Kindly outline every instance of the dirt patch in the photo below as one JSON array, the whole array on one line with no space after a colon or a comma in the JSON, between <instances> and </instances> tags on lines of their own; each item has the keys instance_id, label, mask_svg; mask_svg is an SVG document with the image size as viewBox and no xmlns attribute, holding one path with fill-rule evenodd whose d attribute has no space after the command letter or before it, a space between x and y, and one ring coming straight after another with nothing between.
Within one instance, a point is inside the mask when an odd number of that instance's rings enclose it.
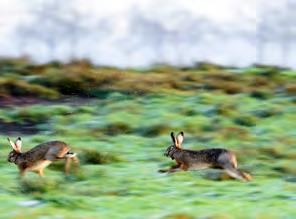
<instances>
[{"instance_id":1,"label":"dirt patch","mask_svg":"<svg viewBox=\"0 0 296 219\"><path fill-rule=\"evenodd\" d=\"M38 99L39 98L29 97L22 98L8 97L0 97L0 106L3 107L20 106L36 104L42 102L42 100Z\"/></svg>"},{"instance_id":2,"label":"dirt patch","mask_svg":"<svg viewBox=\"0 0 296 219\"><path fill-rule=\"evenodd\" d=\"M36 127L36 125L32 123L28 123L20 124L15 122L11 122L7 123L0 120L0 134L5 135L32 135L37 133L41 131Z\"/></svg>"},{"instance_id":3,"label":"dirt patch","mask_svg":"<svg viewBox=\"0 0 296 219\"><path fill-rule=\"evenodd\" d=\"M37 104L43 104L47 105L54 104L67 104L73 106L87 105L88 103L97 98L85 98L68 96L61 98L57 100L46 100L38 98L32 97L1 97L0 95L0 106L3 107L23 106L25 106Z\"/></svg>"}]
</instances>

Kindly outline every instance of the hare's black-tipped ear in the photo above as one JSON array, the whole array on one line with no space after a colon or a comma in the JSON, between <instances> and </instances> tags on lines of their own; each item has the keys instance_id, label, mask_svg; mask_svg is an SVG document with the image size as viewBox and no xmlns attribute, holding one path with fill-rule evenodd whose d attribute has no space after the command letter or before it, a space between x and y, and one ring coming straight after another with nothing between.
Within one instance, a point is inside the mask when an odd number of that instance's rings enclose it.
<instances>
[{"instance_id":1,"label":"hare's black-tipped ear","mask_svg":"<svg viewBox=\"0 0 296 219\"><path fill-rule=\"evenodd\" d=\"M174 131L173 133L172 131L170 135L174 144L175 146L176 144L176 139L174 135Z\"/></svg>"},{"instance_id":2,"label":"hare's black-tipped ear","mask_svg":"<svg viewBox=\"0 0 296 219\"><path fill-rule=\"evenodd\" d=\"M19 152L21 151L22 143L22 141L20 137L18 137L15 144Z\"/></svg>"},{"instance_id":3,"label":"hare's black-tipped ear","mask_svg":"<svg viewBox=\"0 0 296 219\"><path fill-rule=\"evenodd\" d=\"M11 138L7 138L8 141L13 149L13 150L18 151L18 149L14 142L9 139Z\"/></svg>"},{"instance_id":4,"label":"hare's black-tipped ear","mask_svg":"<svg viewBox=\"0 0 296 219\"><path fill-rule=\"evenodd\" d=\"M178 147L181 147L182 144L184 139L184 132L182 131L177 135L176 139Z\"/></svg>"}]
</instances>

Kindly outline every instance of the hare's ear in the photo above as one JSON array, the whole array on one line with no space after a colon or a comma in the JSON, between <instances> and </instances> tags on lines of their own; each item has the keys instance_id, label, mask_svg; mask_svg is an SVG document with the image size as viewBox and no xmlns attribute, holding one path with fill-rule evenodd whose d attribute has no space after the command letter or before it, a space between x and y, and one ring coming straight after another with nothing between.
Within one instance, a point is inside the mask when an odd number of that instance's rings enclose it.
<instances>
[{"instance_id":1,"label":"hare's ear","mask_svg":"<svg viewBox=\"0 0 296 219\"><path fill-rule=\"evenodd\" d=\"M184 132L182 131L177 135L176 140L177 140L177 144L180 148L182 144L184 139Z\"/></svg>"},{"instance_id":2,"label":"hare's ear","mask_svg":"<svg viewBox=\"0 0 296 219\"><path fill-rule=\"evenodd\" d=\"M176 147L177 142L173 132L170 133L172 134L170 134L173 142Z\"/></svg>"},{"instance_id":3,"label":"hare's ear","mask_svg":"<svg viewBox=\"0 0 296 219\"><path fill-rule=\"evenodd\" d=\"M11 138L7 138L8 141L12 147L15 151L18 151L17 147L14 142L9 139Z\"/></svg>"},{"instance_id":4,"label":"hare's ear","mask_svg":"<svg viewBox=\"0 0 296 219\"><path fill-rule=\"evenodd\" d=\"M20 137L18 137L15 143L16 146L19 152L21 151L22 143L22 141Z\"/></svg>"}]
</instances>

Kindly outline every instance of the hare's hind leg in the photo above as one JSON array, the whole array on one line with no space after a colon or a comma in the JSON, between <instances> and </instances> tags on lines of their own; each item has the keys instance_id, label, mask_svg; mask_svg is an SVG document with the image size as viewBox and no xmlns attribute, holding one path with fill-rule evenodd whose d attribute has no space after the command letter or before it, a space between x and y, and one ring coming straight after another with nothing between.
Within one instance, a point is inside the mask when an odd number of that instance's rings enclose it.
<instances>
[{"instance_id":1,"label":"hare's hind leg","mask_svg":"<svg viewBox=\"0 0 296 219\"><path fill-rule=\"evenodd\" d=\"M230 176L237 179L244 181L249 181L253 178L248 174L243 172L231 166L226 166L228 167L224 167L224 169L227 173Z\"/></svg>"},{"instance_id":2,"label":"hare's hind leg","mask_svg":"<svg viewBox=\"0 0 296 219\"><path fill-rule=\"evenodd\" d=\"M238 179L244 181L244 178L243 178L238 170L232 167L226 167L228 168L224 168L224 169L228 175L236 179Z\"/></svg>"},{"instance_id":3,"label":"hare's hind leg","mask_svg":"<svg viewBox=\"0 0 296 219\"><path fill-rule=\"evenodd\" d=\"M47 153L45 157L45 159L49 160L50 161L65 160L65 173L68 174L69 174L71 165L71 161L73 161L75 164L75 169L77 169L79 161L77 157L76 153L73 153L69 151L68 152L60 156L57 156L56 153Z\"/></svg>"},{"instance_id":4,"label":"hare's hind leg","mask_svg":"<svg viewBox=\"0 0 296 219\"><path fill-rule=\"evenodd\" d=\"M238 170L237 170L243 178L245 181L251 181L252 180L252 176L249 174L245 172Z\"/></svg>"},{"instance_id":5,"label":"hare's hind leg","mask_svg":"<svg viewBox=\"0 0 296 219\"><path fill-rule=\"evenodd\" d=\"M65 173L68 174L69 174L71 165L71 162L73 162L75 166L75 167L74 171L77 172L78 170L79 163L79 159L77 158L76 154L74 154L70 156L65 156L66 158L65 169Z\"/></svg>"},{"instance_id":6,"label":"hare's hind leg","mask_svg":"<svg viewBox=\"0 0 296 219\"><path fill-rule=\"evenodd\" d=\"M65 174L68 175L70 171L71 162L71 158L66 158L65 169Z\"/></svg>"},{"instance_id":7,"label":"hare's hind leg","mask_svg":"<svg viewBox=\"0 0 296 219\"><path fill-rule=\"evenodd\" d=\"M74 170L76 174L78 171L79 164L79 160L77 156L72 157L71 159L74 164Z\"/></svg>"},{"instance_id":8,"label":"hare's hind leg","mask_svg":"<svg viewBox=\"0 0 296 219\"><path fill-rule=\"evenodd\" d=\"M218 161L219 165L218 166L225 170L228 175L236 179L237 179L244 181L252 179L250 178L252 177L248 177L248 175L237 169L237 162L235 154L232 152L226 152L228 153L224 153L219 156Z\"/></svg>"},{"instance_id":9,"label":"hare's hind leg","mask_svg":"<svg viewBox=\"0 0 296 219\"><path fill-rule=\"evenodd\" d=\"M228 175L234 178L244 181L249 181L253 178L250 175L241 171L236 167L238 166L237 163L236 157L233 152L232 154L231 152L229 159L230 157L229 162L227 158L225 163L224 161L224 165L221 166L224 168Z\"/></svg>"}]
</instances>

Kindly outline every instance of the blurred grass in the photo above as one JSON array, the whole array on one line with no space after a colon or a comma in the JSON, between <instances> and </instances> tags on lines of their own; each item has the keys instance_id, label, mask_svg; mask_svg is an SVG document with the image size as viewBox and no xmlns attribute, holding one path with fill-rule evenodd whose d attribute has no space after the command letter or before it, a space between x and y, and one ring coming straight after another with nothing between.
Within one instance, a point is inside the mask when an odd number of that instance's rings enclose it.
<instances>
[{"instance_id":1,"label":"blurred grass","mask_svg":"<svg viewBox=\"0 0 296 219\"><path fill-rule=\"evenodd\" d=\"M0 218L294 218L296 214L295 208L296 174L295 164L296 154L296 115L294 86L296 79L296 71L267 66L253 66L243 69L233 69L207 63L202 63L192 68L176 68L160 65L148 70L97 68L86 62L75 62L65 65L55 62L44 65L33 65L25 60L0 60L0 83L9 80L10 86L0 86L0 100L3 104L0 110L0 182L0 201ZM158 169L166 168L174 162L161 155L171 143L169 132L185 131L184 148L197 149L215 147L224 147L236 152L240 168L252 174L254 179L250 184L228 179L220 170L206 170L163 174L157 173ZM78 155L81 161L79 173L65 177L62 172L64 167L62 162L56 163L45 170L45 178L41 179L32 172L22 180L18 178L17 168L5 160L10 150L6 139L7 135L11 137L23 136L24 151L42 142L57 139L67 142ZM34 128L34 132L28 132L29 127ZM38 86L41 90L35 90L33 86ZM34 101L27 103L32 97Z\"/></svg>"},{"instance_id":2,"label":"blurred grass","mask_svg":"<svg viewBox=\"0 0 296 219\"><path fill-rule=\"evenodd\" d=\"M65 65L58 63L50 63L46 65L32 65L29 61L23 60L2 60L0 63L0 72L1 76L0 85L0 89L1 97L25 96L53 100L65 95L77 95L85 97L98 97L103 98L110 93L117 91L117 92L135 95L139 95L163 92L168 93L192 93L204 90L218 90L228 94L249 93L255 97L267 99L268 95L280 92L284 94L295 95L295 85L291 80L295 80L295 72L290 70L266 66L258 66L242 69L243 73L239 73L233 74L232 71L237 71L237 69L229 69L209 63L201 63L195 67L191 68L182 68L178 69L167 66L157 66L149 70L144 71L124 70L103 67L97 68L92 66L85 61L75 62Z\"/></svg>"}]
</instances>

